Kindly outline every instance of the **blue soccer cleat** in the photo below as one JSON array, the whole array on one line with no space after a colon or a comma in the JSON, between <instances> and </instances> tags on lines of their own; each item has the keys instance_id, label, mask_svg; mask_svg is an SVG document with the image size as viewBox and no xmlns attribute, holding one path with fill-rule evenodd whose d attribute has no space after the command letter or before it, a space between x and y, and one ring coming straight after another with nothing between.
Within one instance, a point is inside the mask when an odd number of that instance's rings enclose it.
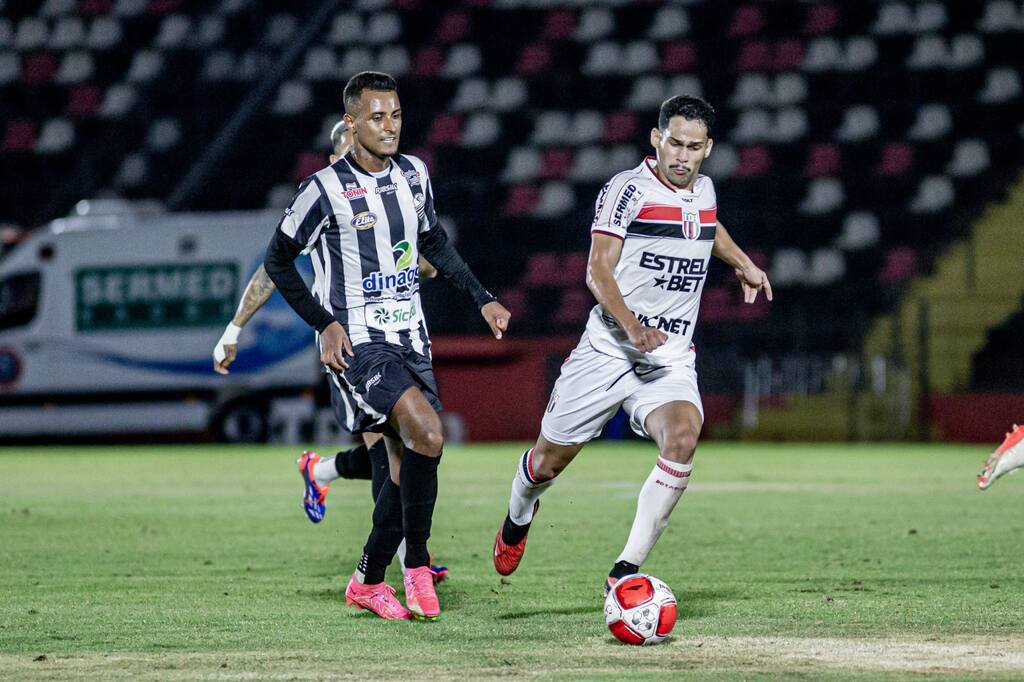
<instances>
[{"instance_id":1,"label":"blue soccer cleat","mask_svg":"<svg viewBox=\"0 0 1024 682\"><path fill-rule=\"evenodd\" d=\"M330 488L329 484L322 486L317 483L313 473L313 467L321 461L320 456L314 452L306 451L297 461L298 468L303 478L305 485L303 504L305 512L311 522L318 523L322 520L326 512L325 497Z\"/></svg>"}]
</instances>

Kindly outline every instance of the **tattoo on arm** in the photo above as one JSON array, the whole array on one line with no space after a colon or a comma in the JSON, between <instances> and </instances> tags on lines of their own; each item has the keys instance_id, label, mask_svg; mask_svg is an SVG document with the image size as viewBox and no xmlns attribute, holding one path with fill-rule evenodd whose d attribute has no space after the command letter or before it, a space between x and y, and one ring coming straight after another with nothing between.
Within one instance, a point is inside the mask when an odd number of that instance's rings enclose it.
<instances>
[{"instance_id":1,"label":"tattoo on arm","mask_svg":"<svg viewBox=\"0 0 1024 682\"><path fill-rule=\"evenodd\" d=\"M237 326L242 327L248 322L258 309L262 307L269 299L276 289L275 285L267 273L262 263L248 283L232 321Z\"/></svg>"}]
</instances>

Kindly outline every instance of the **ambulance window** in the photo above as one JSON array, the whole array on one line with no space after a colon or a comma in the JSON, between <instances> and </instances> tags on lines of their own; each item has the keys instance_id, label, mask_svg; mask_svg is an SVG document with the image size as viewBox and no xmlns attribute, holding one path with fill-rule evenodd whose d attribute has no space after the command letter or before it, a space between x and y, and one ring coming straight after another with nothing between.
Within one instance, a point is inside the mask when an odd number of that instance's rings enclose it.
<instances>
[{"instance_id":1,"label":"ambulance window","mask_svg":"<svg viewBox=\"0 0 1024 682\"><path fill-rule=\"evenodd\" d=\"M0 282L0 330L13 328L26 325L34 319L38 309L40 289L40 275L36 273L14 275Z\"/></svg>"}]
</instances>

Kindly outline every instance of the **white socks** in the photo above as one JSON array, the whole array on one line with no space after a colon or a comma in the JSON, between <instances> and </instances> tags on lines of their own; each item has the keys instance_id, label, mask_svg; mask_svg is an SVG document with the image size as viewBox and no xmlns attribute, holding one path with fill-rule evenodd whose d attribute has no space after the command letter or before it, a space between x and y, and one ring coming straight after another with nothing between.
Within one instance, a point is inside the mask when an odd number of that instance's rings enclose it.
<instances>
[{"instance_id":1,"label":"white socks","mask_svg":"<svg viewBox=\"0 0 1024 682\"><path fill-rule=\"evenodd\" d=\"M532 521L535 502L546 489L550 487L554 480L539 481L533 474L533 447L525 452L520 460L513 482L509 508L509 516L512 522L520 526L528 524Z\"/></svg>"},{"instance_id":2,"label":"white socks","mask_svg":"<svg viewBox=\"0 0 1024 682\"><path fill-rule=\"evenodd\" d=\"M335 457L323 459L313 466L313 475L318 485L325 486L339 477L335 463Z\"/></svg>"},{"instance_id":3,"label":"white socks","mask_svg":"<svg viewBox=\"0 0 1024 682\"><path fill-rule=\"evenodd\" d=\"M403 575L405 574L406 570L405 564L406 550L406 542L404 538L403 538L397 549L396 553Z\"/></svg>"},{"instance_id":4,"label":"white socks","mask_svg":"<svg viewBox=\"0 0 1024 682\"><path fill-rule=\"evenodd\" d=\"M659 456L656 465L642 487L639 496L635 518L625 548L616 561L625 561L639 566L643 564L654 545L668 524L669 516L688 485L692 465L672 462Z\"/></svg>"}]
</instances>

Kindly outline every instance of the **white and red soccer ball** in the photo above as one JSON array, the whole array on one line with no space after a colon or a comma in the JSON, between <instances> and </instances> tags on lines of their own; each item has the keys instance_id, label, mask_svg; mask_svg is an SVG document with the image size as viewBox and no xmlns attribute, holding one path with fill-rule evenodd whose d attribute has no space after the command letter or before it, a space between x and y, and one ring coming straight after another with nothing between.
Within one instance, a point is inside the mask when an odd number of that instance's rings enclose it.
<instances>
[{"instance_id":1,"label":"white and red soccer ball","mask_svg":"<svg viewBox=\"0 0 1024 682\"><path fill-rule=\"evenodd\" d=\"M614 636L625 644L640 645L653 644L664 641L672 630L677 620L677 602L671 589L661 579L645 574L636 574L621 578L609 592L605 602L605 616L607 625Z\"/></svg>"}]
</instances>

